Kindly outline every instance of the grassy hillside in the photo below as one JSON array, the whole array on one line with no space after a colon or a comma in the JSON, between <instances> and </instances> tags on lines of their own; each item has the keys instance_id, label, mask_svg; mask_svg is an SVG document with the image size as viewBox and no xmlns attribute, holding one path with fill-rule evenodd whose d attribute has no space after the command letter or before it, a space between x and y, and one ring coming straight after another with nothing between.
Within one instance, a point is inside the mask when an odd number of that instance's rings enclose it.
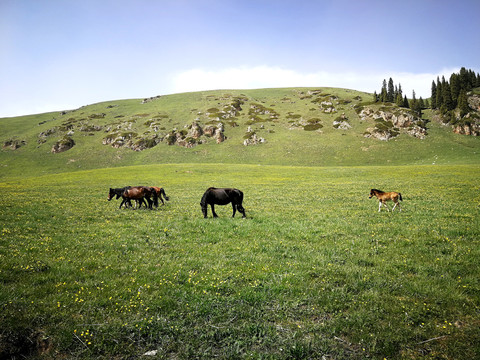
<instances>
[{"instance_id":1,"label":"grassy hillside","mask_svg":"<svg viewBox=\"0 0 480 360\"><path fill-rule=\"evenodd\" d=\"M113 101L86 106L74 111L52 113L0 119L1 132L0 139L2 144L12 139L27 143L16 150L5 148L0 151L0 163L3 175L19 176L107 167L165 163L229 163L325 166L479 163L478 138L453 134L450 128L431 122L427 123L428 135L424 141L401 132L399 137L386 142L363 136L365 130L373 125L373 120L362 121L358 113L361 105L371 100L371 94L349 90L326 88L315 89L289 88L234 91L212 91L170 95L149 99L145 103L140 99ZM154 147L139 152L125 147L116 148L102 144L105 138L123 135L132 136L131 142L160 140L174 130L186 133L194 120L202 126L223 123L226 140L218 145L213 138L203 137L204 143L190 148L160 142ZM56 154L51 152L53 144L69 132L76 145L70 150ZM263 137L267 142L253 146L243 146L249 128L259 137ZM332 123L343 114L352 128L346 130L336 129ZM232 104L237 104L239 108L232 110ZM431 117L427 111L425 118Z\"/></svg>"}]
</instances>

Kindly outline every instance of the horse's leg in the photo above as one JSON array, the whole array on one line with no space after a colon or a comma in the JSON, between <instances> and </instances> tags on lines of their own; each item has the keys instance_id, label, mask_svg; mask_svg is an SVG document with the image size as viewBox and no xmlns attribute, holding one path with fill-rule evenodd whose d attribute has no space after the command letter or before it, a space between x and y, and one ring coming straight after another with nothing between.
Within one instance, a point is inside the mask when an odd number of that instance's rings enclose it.
<instances>
[{"instance_id":1,"label":"horse's leg","mask_svg":"<svg viewBox=\"0 0 480 360\"><path fill-rule=\"evenodd\" d=\"M218 216L215 212L214 208L214 204L212 203L210 204L211 206L212 213L214 218L217 218Z\"/></svg>"},{"instance_id":2,"label":"horse's leg","mask_svg":"<svg viewBox=\"0 0 480 360\"><path fill-rule=\"evenodd\" d=\"M394 202L394 206L393 206L392 211L392 213L398 204L398 202Z\"/></svg>"},{"instance_id":3,"label":"horse's leg","mask_svg":"<svg viewBox=\"0 0 480 360\"><path fill-rule=\"evenodd\" d=\"M233 213L232 217L235 217L236 209L236 204L235 206L234 202L232 202Z\"/></svg>"},{"instance_id":4,"label":"horse's leg","mask_svg":"<svg viewBox=\"0 0 480 360\"><path fill-rule=\"evenodd\" d=\"M153 205L152 207L153 202L149 197L145 197L144 199L146 198L148 203L148 207L149 209L153 209Z\"/></svg>"},{"instance_id":5,"label":"horse's leg","mask_svg":"<svg viewBox=\"0 0 480 360\"><path fill-rule=\"evenodd\" d=\"M379 201L379 205L378 212L380 212L381 211L382 201Z\"/></svg>"},{"instance_id":6,"label":"horse's leg","mask_svg":"<svg viewBox=\"0 0 480 360\"><path fill-rule=\"evenodd\" d=\"M245 210L240 202L238 205L237 203L237 210L241 213L243 218L245 218L246 217Z\"/></svg>"},{"instance_id":7,"label":"horse's leg","mask_svg":"<svg viewBox=\"0 0 480 360\"><path fill-rule=\"evenodd\" d=\"M387 210L388 213L389 211L389 209L386 201L384 202L383 203Z\"/></svg>"}]
</instances>

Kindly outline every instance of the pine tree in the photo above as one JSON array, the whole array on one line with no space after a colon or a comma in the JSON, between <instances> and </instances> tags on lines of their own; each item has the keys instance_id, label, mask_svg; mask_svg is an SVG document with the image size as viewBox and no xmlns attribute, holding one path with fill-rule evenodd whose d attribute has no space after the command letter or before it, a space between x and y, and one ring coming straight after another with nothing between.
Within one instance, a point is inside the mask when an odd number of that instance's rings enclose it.
<instances>
[{"instance_id":1,"label":"pine tree","mask_svg":"<svg viewBox=\"0 0 480 360\"><path fill-rule=\"evenodd\" d=\"M443 77L442 84L442 92L443 104L445 107L444 109L447 111L453 110L454 108L451 96L451 91L449 83L445 81Z\"/></svg>"},{"instance_id":2,"label":"pine tree","mask_svg":"<svg viewBox=\"0 0 480 360\"><path fill-rule=\"evenodd\" d=\"M423 100L421 101L416 99L416 95L414 89L412 92L412 99L410 102L410 107L413 111L417 113L417 114L420 118L422 115L422 106Z\"/></svg>"},{"instance_id":3,"label":"pine tree","mask_svg":"<svg viewBox=\"0 0 480 360\"><path fill-rule=\"evenodd\" d=\"M394 84L392 78L390 78L388 83L387 94L387 102L392 102L393 104L394 98Z\"/></svg>"},{"instance_id":4,"label":"pine tree","mask_svg":"<svg viewBox=\"0 0 480 360\"><path fill-rule=\"evenodd\" d=\"M431 107L432 109L436 109L436 97L437 87L435 81L432 81L431 92Z\"/></svg>"},{"instance_id":5,"label":"pine tree","mask_svg":"<svg viewBox=\"0 0 480 360\"><path fill-rule=\"evenodd\" d=\"M422 97L420 97L418 101L418 105L420 109L425 109L425 103Z\"/></svg>"},{"instance_id":6,"label":"pine tree","mask_svg":"<svg viewBox=\"0 0 480 360\"><path fill-rule=\"evenodd\" d=\"M437 81L436 90L437 88L436 95L436 109L440 109L442 107L443 103L442 89L442 85L439 79L439 77L437 77Z\"/></svg>"},{"instance_id":7,"label":"pine tree","mask_svg":"<svg viewBox=\"0 0 480 360\"><path fill-rule=\"evenodd\" d=\"M396 105L400 106L398 107L403 107L404 103L403 98L401 93L399 92L396 97L395 101Z\"/></svg>"},{"instance_id":8,"label":"pine tree","mask_svg":"<svg viewBox=\"0 0 480 360\"><path fill-rule=\"evenodd\" d=\"M461 88L460 80L460 76L456 74L452 74L450 78L450 88L452 104L451 106L453 109L457 107L457 101Z\"/></svg>"},{"instance_id":9,"label":"pine tree","mask_svg":"<svg viewBox=\"0 0 480 360\"><path fill-rule=\"evenodd\" d=\"M403 102L403 107L408 108L410 108L409 102L406 96L405 94Z\"/></svg>"},{"instance_id":10,"label":"pine tree","mask_svg":"<svg viewBox=\"0 0 480 360\"><path fill-rule=\"evenodd\" d=\"M460 92L458 99L458 108L460 112L460 117L463 117L469 113L470 109L468 103L466 92L466 91L462 89Z\"/></svg>"},{"instance_id":11,"label":"pine tree","mask_svg":"<svg viewBox=\"0 0 480 360\"><path fill-rule=\"evenodd\" d=\"M386 102L387 100L387 83L385 79L384 78L381 91L380 96L380 102Z\"/></svg>"}]
</instances>

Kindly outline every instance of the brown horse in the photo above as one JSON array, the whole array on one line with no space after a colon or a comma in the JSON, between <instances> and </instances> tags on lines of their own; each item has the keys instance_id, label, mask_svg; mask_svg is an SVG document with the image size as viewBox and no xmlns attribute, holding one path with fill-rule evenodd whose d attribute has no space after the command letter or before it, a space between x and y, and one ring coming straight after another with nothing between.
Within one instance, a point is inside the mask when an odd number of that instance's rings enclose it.
<instances>
[{"instance_id":1,"label":"brown horse","mask_svg":"<svg viewBox=\"0 0 480 360\"><path fill-rule=\"evenodd\" d=\"M214 218L219 216L215 213L214 206L215 204L222 205L226 205L232 202L233 213L232 217L234 217L237 209L242 215L244 219L246 217L244 209L242 205L243 197L243 192L237 189L231 188L219 188L210 187L206 191L202 197L200 204L203 212L204 218L207 218L207 213L208 205L210 204L213 216Z\"/></svg>"},{"instance_id":2,"label":"brown horse","mask_svg":"<svg viewBox=\"0 0 480 360\"><path fill-rule=\"evenodd\" d=\"M403 201L401 193L397 192L384 192L380 190L376 189L371 189L370 193L369 198L372 198L374 195L379 201L379 206L378 213L379 211L380 213L382 204L387 208L387 211L389 211L388 207L386 203L388 201L393 201L394 203L394 207L393 205L392 211L392 213L397 205L398 205L399 209L401 212L401 208L398 200Z\"/></svg>"},{"instance_id":3,"label":"brown horse","mask_svg":"<svg viewBox=\"0 0 480 360\"><path fill-rule=\"evenodd\" d=\"M152 187L140 186L136 186L134 187L130 187L125 189L121 196L123 200L120 205L120 209L123 204L132 200L139 200L141 208L142 201L143 203L145 198L148 203L148 208L152 210L152 204L158 207L158 199L157 192Z\"/></svg>"},{"instance_id":4,"label":"brown horse","mask_svg":"<svg viewBox=\"0 0 480 360\"><path fill-rule=\"evenodd\" d=\"M152 187L156 192L158 197L162 203L163 206L165 204L162 198L162 195L166 201L169 201L169 197L167 196L163 188L162 187L158 187L152 186Z\"/></svg>"}]
</instances>

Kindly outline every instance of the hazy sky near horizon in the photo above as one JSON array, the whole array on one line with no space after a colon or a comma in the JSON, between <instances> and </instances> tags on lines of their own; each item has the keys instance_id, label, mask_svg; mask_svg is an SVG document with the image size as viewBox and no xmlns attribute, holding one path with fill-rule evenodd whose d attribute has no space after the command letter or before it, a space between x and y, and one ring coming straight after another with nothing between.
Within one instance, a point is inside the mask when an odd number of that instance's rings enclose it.
<instances>
[{"instance_id":1,"label":"hazy sky near horizon","mask_svg":"<svg viewBox=\"0 0 480 360\"><path fill-rule=\"evenodd\" d=\"M102 101L145 97L198 90L264 88L273 87L340 87L369 92L379 91L383 80L391 77L396 85L400 83L405 94L410 98L414 89L418 97L429 98L432 80L458 71L462 66L480 73L480 0L405 0L401 1L379 0L150 0L0 0L0 117L13 116L71 109Z\"/></svg>"}]
</instances>

